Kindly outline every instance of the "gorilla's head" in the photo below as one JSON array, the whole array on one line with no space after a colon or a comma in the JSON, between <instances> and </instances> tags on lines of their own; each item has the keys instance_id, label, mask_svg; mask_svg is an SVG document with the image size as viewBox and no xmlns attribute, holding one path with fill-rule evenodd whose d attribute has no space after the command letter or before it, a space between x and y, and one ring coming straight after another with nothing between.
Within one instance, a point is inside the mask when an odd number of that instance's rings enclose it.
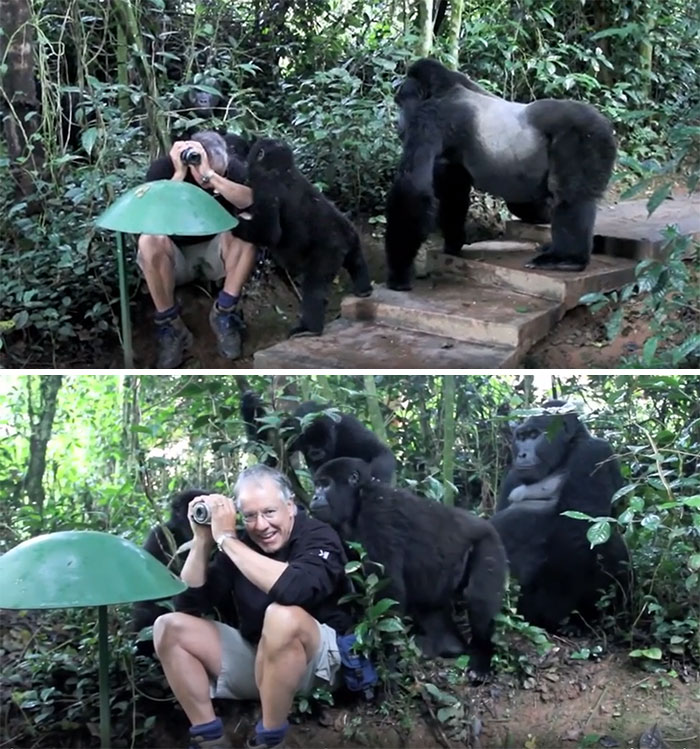
<instances>
[{"instance_id":1,"label":"gorilla's head","mask_svg":"<svg viewBox=\"0 0 700 749\"><path fill-rule=\"evenodd\" d=\"M248 168L251 173L266 173L274 175L294 170L295 164L292 150L288 145L281 141L269 138L260 138L255 141L248 154Z\"/></svg>"},{"instance_id":2,"label":"gorilla's head","mask_svg":"<svg viewBox=\"0 0 700 749\"><path fill-rule=\"evenodd\" d=\"M355 458L336 458L321 466L314 476L314 495L310 507L314 516L338 529L353 519L357 515L361 501L361 488L372 482L370 467L365 461Z\"/></svg>"}]
</instances>

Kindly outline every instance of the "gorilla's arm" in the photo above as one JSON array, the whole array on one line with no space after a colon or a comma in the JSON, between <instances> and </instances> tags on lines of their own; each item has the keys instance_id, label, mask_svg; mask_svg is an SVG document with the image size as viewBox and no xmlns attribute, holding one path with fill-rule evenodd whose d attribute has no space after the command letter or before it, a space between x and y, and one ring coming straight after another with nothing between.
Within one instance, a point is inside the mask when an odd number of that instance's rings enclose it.
<instances>
[{"instance_id":1,"label":"gorilla's arm","mask_svg":"<svg viewBox=\"0 0 700 749\"><path fill-rule=\"evenodd\" d=\"M622 484L622 478L619 469L615 470L616 463L612 449L607 441L588 436L575 442L569 455L566 466L569 476L561 492L560 511L572 509L587 513L594 516L611 514L611 497Z\"/></svg>"}]
</instances>

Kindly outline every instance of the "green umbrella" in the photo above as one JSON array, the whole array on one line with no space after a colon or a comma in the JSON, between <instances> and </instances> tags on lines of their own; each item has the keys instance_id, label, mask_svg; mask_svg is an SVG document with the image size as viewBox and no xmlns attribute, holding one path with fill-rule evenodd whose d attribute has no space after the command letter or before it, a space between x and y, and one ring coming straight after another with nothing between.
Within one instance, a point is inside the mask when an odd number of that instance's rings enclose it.
<instances>
[{"instance_id":1,"label":"green umbrella","mask_svg":"<svg viewBox=\"0 0 700 749\"><path fill-rule=\"evenodd\" d=\"M98 607L100 722L101 746L105 749L110 746L110 718L109 714L107 605L166 598L183 591L187 586L150 554L123 538L97 531L66 531L43 535L25 541L0 557L0 609L40 609Z\"/></svg>"},{"instance_id":2,"label":"green umbrella","mask_svg":"<svg viewBox=\"0 0 700 749\"><path fill-rule=\"evenodd\" d=\"M137 186L123 195L96 219L96 226L116 232L124 360L127 369L133 367L133 355L123 243L123 233L179 235L184 236L205 236L226 231L236 226L239 220L229 213L206 191L194 185L182 181L158 180Z\"/></svg>"}]
</instances>

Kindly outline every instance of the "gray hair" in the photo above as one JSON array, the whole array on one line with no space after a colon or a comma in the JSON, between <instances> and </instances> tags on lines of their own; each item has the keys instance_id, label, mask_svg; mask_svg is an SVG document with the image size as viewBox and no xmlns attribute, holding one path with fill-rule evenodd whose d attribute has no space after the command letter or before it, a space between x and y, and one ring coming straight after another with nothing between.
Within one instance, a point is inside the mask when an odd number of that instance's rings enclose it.
<instances>
[{"instance_id":1,"label":"gray hair","mask_svg":"<svg viewBox=\"0 0 700 749\"><path fill-rule=\"evenodd\" d=\"M250 482L260 484L262 480L269 479L277 485L280 499L285 503L293 500L295 496L288 478L278 470L270 467L262 463L259 463L243 470L238 477L234 487L234 495L236 502L236 506L240 511L241 507L239 494L243 484Z\"/></svg>"},{"instance_id":2,"label":"gray hair","mask_svg":"<svg viewBox=\"0 0 700 749\"><path fill-rule=\"evenodd\" d=\"M204 148L207 154L209 162L213 170L221 175L225 175L228 167L228 151L226 142L220 134L214 131L201 131L191 136L191 140L199 142Z\"/></svg>"}]
</instances>

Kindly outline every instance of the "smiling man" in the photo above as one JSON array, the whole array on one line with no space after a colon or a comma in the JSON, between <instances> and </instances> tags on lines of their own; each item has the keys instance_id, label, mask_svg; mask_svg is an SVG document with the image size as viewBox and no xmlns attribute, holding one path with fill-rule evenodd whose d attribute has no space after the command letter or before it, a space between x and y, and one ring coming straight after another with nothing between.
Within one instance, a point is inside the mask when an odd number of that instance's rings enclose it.
<instances>
[{"instance_id":1,"label":"smiling man","mask_svg":"<svg viewBox=\"0 0 700 749\"><path fill-rule=\"evenodd\" d=\"M295 694L307 694L320 684L332 689L340 682L340 658L335 637L352 628L350 617L337 603L346 590L345 557L340 539L331 527L298 511L288 480L280 472L261 464L243 471L235 486L236 505L230 498L215 494L197 498L190 503L189 515L194 535L193 546L180 576L190 588L175 599L176 612L159 616L154 625L154 644L169 684L191 722L190 743L191 748L228 749L221 720L215 716L211 698L260 699L263 716L247 746L264 749L284 747L287 719ZM211 525L199 525L192 520L192 506L203 500L211 510ZM206 614L217 608L225 622L202 619L193 614ZM239 535L235 528L236 506L242 517L245 530ZM214 544L219 549L210 562Z\"/></svg>"}]
</instances>

